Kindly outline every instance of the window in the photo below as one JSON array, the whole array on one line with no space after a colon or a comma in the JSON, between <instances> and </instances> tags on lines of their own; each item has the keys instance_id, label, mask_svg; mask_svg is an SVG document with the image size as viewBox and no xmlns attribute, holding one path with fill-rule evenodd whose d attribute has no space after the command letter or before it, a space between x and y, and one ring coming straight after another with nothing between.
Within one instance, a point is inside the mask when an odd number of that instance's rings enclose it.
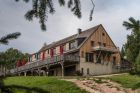
<instances>
[{"instance_id":1,"label":"window","mask_svg":"<svg viewBox=\"0 0 140 93\"><path fill-rule=\"evenodd\" d=\"M103 43L103 46L106 47L106 43Z\"/></svg>"},{"instance_id":2,"label":"window","mask_svg":"<svg viewBox=\"0 0 140 93\"><path fill-rule=\"evenodd\" d=\"M69 49L71 49L76 48L76 44L74 40L73 42L70 42L69 45Z\"/></svg>"},{"instance_id":3,"label":"window","mask_svg":"<svg viewBox=\"0 0 140 93\"><path fill-rule=\"evenodd\" d=\"M95 42L93 41L91 41L91 45L92 47L95 46Z\"/></svg>"},{"instance_id":4,"label":"window","mask_svg":"<svg viewBox=\"0 0 140 93\"><path fill-rule=\"evenodd\" d=\"M110 56L106 57L108 58L108 63L110 60Z\"/></svg>"},{"instance_id":5,"label":"window","mask_svg":"<svg viewBox=\"0 0 140 93\"><path fill-rule=\"evenodd\" d=\"M101 46L101 42L98 42L98 45Z\"/></svg>"},{"instance_id":6,"label":"window","mask_svg":"<svg viewBox=\"0 0 140 93\"><path fill-rule=\"evenodd\" d=\"M84 51L81 52L81 57L84 58Z\"/></svg>"},{"instance_id":7,"label":"window","mask_svg":"<svg viewBox=\"0 0 140 93\"><path fill-rule=\"evenodd\" d=\"M54 48L53 50L54 56L56 53L56 48Z\"/></svg>"},{"instance_id":8,"label":"window","mask_svg":"<svg viewBox=\"0 0 140 93\"><path fill-rule=\"evenodd\" d=\"M38 61L39 57L38 54L39 53L35 54L35 57Z\"/></svg>"},{"instance_id":9,"label":"window","mask_svg":"<svg viewBox=\"0 0 140 93\"><path fill-rule=\"evenodd\" d=\"M66 43L63 47L65 53L66 49Z\"/></svg>"},{"instance_id":10,"label":"window","mask_svg":"<svg viewBox=\"0 0 140 93\"><path fill-rule=\"evenodd\" d=\"M84 68L81 68L81 72L83 76L84 70Z\"/></svg>"},{"instance_id":11,"label":"window","mask_svg":"<svg viewBox=\"0 0 140 93\"><path fill-rule=\"evenodd\" d=\"M116 57L113 57L113 65L116 65Z\"/></svg>"},{"instance_id":12,"label":"window","mask_svg":"<svg viewBox=\"0 0 140 93\"><path fill-rule=\"evenodd\" d=\"M86 62L93 62L93 53L86 53Z\"/></svg>"},{"instance_id":13,"label":"window","mask_svg":"<svg viewBox=\"0 0 140 93\"><path fill-rule=\"evenodd\" d=\"M96 63L101 63L101 55L96 55Z\"/></svg>"},{"instance_id":14,"label":"window","mask_svg":"<svg viewBox=\"0 0 140 93\"><path fill-rule=\"evenodd\" d=\"M49 55L49 49L47 50L48 52Z\"/></svg>"},{"instance_id":15,"label":"window","mask_svg":"<svg viewBox=\"0 0 140 93\"><path fill-rule=\"evenodd\" d=\"M28 61L31 62L31 57L30 58L29 56Z\"/></svg>"},{"instance_id":16,"label":"window","mask_svg":"<svg viewBox=\"0 0 140 93\"><path fill-rule=\"evenodd\" d=\"M105 33L102 33L102 36L105 36Z\"/></svg>"},{"instance_id":17,"label":"window","mask_svg":"<svg viewBox=\"0 0 140 93\"><path fill-rule=\"evenodd\" d=\"M87 68L87 75L89 75L89 68Z\"/></svg>"},{"instance_id":18,"label":"window","mask_svg":"<svg viewBox=\"0 0 140 93\"><path fill-rule=\"evenodd\" d=\"M63 54L64 50L64 46L60 46L60 54Z\"/></svg>"},{"instance_id":19,"label":"window","mask_svg":"<svg viewBox=\"0 0 140 93\"><path fill-rule=\"evenodd\" d=\"M38 59L40 59L40 53L38 53Z\"/></svg>"}]
</instances>

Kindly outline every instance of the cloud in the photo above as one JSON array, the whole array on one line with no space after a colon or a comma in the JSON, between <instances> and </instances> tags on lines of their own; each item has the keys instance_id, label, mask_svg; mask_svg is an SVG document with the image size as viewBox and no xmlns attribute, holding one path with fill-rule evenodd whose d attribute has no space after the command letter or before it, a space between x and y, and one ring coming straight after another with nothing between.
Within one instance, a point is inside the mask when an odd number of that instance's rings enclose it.
<instances>
[{"instance_id":1,"label":"cloud","mask_svg":"<svg viewBox=\"0 0 140 93\"><path fill-rule=\"evenodd\" d=\"M129 34L129 31L126 31L124 27L123 28L122 23L124 20L128 20L129 17L132 16L137 19L140 18L140 14L139 10L140 8L139 4L140 2L139 0L135 0L135 2L131 0L92 0L94 1L96 6L95 9L93 16L93 21L89 23L89 16L90 10L92 7L90 0L81 0L82 2L82 19L79 19L70 12L70 10L64 7L59 7L59 4L55 5L56 11L57 12L53 15L49 15L49 18L46 23L47 27L47 31L43 32L40 29L40 25L37 20L32 21L34 22L29 22L25 20L24 15L31 7L31 3L28 4L21 2L16 3L16 2L9 0L1 0L0 3L0 37L9 33L16 32L18 31L22 34L20 38L16 40L11 41L9 45L8 46L2 45L0 45L0 51L4 51L8 48L13 47L18 49L24 52L33 53L38 51L42 46L45 41L48 45L50 43L61 39L76 33L78 28L82 28L84 30L99 24L103 24L103 25L117 46L121 47L126 41L126 35Z\"/></svg>"}]
</instances>

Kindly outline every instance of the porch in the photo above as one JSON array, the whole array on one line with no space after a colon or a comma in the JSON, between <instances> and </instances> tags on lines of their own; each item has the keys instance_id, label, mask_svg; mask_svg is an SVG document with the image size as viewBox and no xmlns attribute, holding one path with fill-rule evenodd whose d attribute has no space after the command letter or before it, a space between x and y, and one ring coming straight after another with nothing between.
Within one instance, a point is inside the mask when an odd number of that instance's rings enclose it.
<instances>
[{"instance_id":1,"label":"porch","mask_svg":"<svg viewBox=\"0 0 140 93\"><path fill-rule=\"evenodd\" d=\"M51 58L48 58L44 60L38 60L35 62L30 62L27 64L23 66L13 69L10 70L11 75L12 74L21 75L27 76L25 75L40 75L38 76L43 75L52 76L52 75L56 76L60 76L63 75L61 76L68 75L74 75L74 73L71 73L76 71L76 66L79 62L79 56L71 55L57 55ZM71 74L68 74L69 73Z\"/></svg>"}]
</instances>

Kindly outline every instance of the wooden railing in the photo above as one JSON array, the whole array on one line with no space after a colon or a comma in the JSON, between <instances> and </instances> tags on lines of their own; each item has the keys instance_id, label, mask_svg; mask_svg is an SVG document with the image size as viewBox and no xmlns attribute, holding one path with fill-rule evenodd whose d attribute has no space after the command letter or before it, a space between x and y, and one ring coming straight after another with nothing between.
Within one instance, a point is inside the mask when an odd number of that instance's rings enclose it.
<instances>
[{"instance_id":1,"label":"wooden railing","mask_svg":"<svg viewBox=\"0 0 140 93\"><path fill-rule=\"evenodd\" d=\"M104 51L115 52L119 52L119 49L115 47L109 46L104 47L106 46L95 46L91 48L93 49L91 50L96 51L100 50Z\"/></svg>"},{"instance_id":2,"label":"wooden railing","mask_svg":"<svg viewBox=\"0 0 140 93\"><path fill-rule=\"evenodd\" d=\"M70 55L57 55L51 58L48 58L44 60L37 60L33 62L29 62L22 66L18 67L14 69L11 69L10 72L13 73L24 71L35 68L50 64L52 64L52 65L61 61L66 62L72 61L75 62L79 62L79 60L80 60L78 56Z\"/></svg>"}]
</instances>

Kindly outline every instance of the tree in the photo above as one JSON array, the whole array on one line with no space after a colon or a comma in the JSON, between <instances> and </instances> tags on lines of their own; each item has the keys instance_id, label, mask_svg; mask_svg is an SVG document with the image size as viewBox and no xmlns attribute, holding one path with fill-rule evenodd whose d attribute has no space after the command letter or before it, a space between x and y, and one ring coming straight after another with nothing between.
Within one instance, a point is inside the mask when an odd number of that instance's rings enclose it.
<instances>
[{"instance_id":1,"label":"tree","mask_svg":"<svg viewBox=\"0 0 140 93\"><path fill-rule=\"evenodd\" d=\"M125 26L127 30L131 30L131 34L129 35L127 35L127 41L124 46L125 50L125 55L126 55L128 60L131 61L134 67L134 72L139 73L140 69L139 59L140 55L139 57L140 53L139 54L140 49L140 21L139 20L135 20L132 16L131 18L130 16L129 21L125 21L123 22L123 26Z\"/></svg>"},{"instance_id":2,"label":"tree","mask_svg":"<svg viewBox=\"0 0 140 93\"><path fill-rule=\"evenodd\" d=\"M136 59L136 71L139 75L140 73L140 51L139 54Z\"/></svg>"},{"instance_id":3,"label":"tree","mask_svg":"<svg viewBox=\"0 0 140 93\"><path fill-rule=\"evenodd\" d=\"M7 35L0 38L0 44L5 44L6 46L9 42L9 40L11 40L16 39L22 34L18 32L14 32L16 33L12 33Z\"/></svg>"},{"instance_id":4,"label":"tree","mask_svg":"<svg viewBox=\"0 0 140 93\"><path fill-rule=\"evenodd\" d=\"M25 14L25 18L30 21L34 20L32 19L35 18L39 19L39 22L42 30L46 30L46 26L45 23L48 17L49 12L50 14L54 14L55 13L54 2L55 0L54 1L50 0L32 0L32 9L30 10ZM67 5L67 7L71 10L73 14L77 16L79 18L83 17L82 16L81 9L81 0L58 0L59 5L61 6L65 6L66 3ZM93 6L90 13L90 22L92 19L92 17L95 5L94 4L92 0L91 1L91 2ZM22 0L27 3L31 0ZM21 0L14 0L18 2L19 1Z\"/></svg>"},{"instance_id":5,"label":"tree","mask_svg":"<svg viewBox=\"0 0 140 93\"><path fill-rule=\"evenodd\" d=\"M16 64L17 60L21 60L25 59L23 60L27 61L28 55L26 52L25 54L16 49L10 48L8 49L6 49L8 50L2 53L0 53L0 63L2 63L2 65L6 67L8 69L14 68Z\"/></svg>"},{"instance_id":6,"label":"tree","mask_svg":"<svg viewBox=\"0 0 140 93\"><path fill-rule=\"evenodd\" d=\"M130 35L127 35L127 43L123 46L125 46L126 54L126 55L130 55L133 57L126 57L129 58L130 61L135 62L136 58L137 57L139 53L140 43L140 21L138 20L136 20L132 17L130 17L128 22L126 21L123 22L123 26L125 26L127 30L132 30Z\"/></svg>"},{"instance_id":7,"label":"tree","mask_svg":"<svg viewBox=\"0 0 140 93\"><path fill-rule=\"evenodd\" d=\"M121 55L124 59L125 54L124 47L122 47L121 51Z\"/></svg>"}]
</instances>

